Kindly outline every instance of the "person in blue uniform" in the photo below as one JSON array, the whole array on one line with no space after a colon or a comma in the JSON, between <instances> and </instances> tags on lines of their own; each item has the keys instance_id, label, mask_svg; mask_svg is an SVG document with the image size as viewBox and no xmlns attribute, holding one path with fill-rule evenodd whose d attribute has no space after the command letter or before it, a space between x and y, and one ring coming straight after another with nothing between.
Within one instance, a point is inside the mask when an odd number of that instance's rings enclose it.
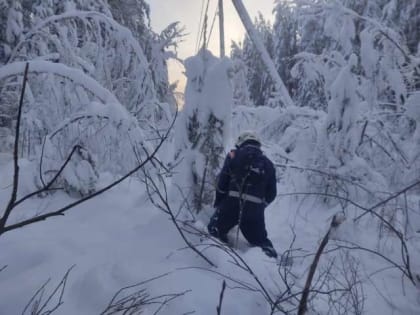
<instances>
[{"instance_id":1,"label":"person in blue uniform","mask_svg":"<svg viewBox=\"0 0 420 315\"><path fill-rule=\"evenodd\" d=\"M224 242L228 242L227 234L234 226L238 225L242 233L246 239L251 245L261 247L264 252L270 257L278 257L272 243L268 237L265 225L264 210L275 198L277 193L276 188L276 178L274 164L261 152L261 142L254 132L248 131L241 134L238 138L235 145L236 149L230 151L226 158L218 179L214 206L216 210L210 220L208 226L208 230L211 235L218 238Z\"/></svg>"}]
</instances>

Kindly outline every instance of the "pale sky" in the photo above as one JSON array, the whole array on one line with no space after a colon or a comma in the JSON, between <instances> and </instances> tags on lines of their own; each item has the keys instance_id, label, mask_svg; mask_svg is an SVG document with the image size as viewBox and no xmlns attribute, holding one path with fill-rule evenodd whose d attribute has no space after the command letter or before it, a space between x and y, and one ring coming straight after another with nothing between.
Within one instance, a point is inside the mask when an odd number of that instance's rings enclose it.
<instances>
[{"instance_id":1,"label":"pale sky","mask_svg":"<svg viewBox=\"0 0 420 315\"><path fill-rule=\"evenodd\" d=\"M178 56L183 59L196 54L196 46L202 2L207 3L207 0L149 0L151 11L152 28L157 32L159 32L172 22L179 21L181 25L185 27L187 35L179 46L178 51ZM226 55L229 55L231 41L242 41L245 31L231 1L232 0L224 0L225 30L225 39ZM275 0L242 0L253 21L260 11L264 17L272 22L274 20L272 12L275 4ZM180 80L179 90L183 90L185 83L185 79L182 74L184 70L180 63L171 62L169 65L170 81ZM219 56L219 23L217 18L216 18L209 44L209 49L217 56ZM208 17L209 31L218 4L218 0L210 0Z\"/></svg>"}]
</instances>

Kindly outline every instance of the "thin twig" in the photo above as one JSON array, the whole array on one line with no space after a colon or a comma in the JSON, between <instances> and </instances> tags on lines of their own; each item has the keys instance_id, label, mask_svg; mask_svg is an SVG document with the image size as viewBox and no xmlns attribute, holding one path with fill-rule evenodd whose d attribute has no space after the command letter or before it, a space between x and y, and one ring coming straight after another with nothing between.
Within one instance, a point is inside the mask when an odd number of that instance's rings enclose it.
<instances>
[{"instance_id":1,"label":"thin twig","mask_svg":"<svg viewBox=\"0 0 420 315\"><path fill-rule=\"evenodd\" d=\"M23 310L22 315L25 315L31 306L30 315L44 315L51 314L59 308L64 303L63 300L65 290L68 278L70 273L75 266L76 265L72 265L66 272L62 279L59 283L43 303L40 307L42 301L46 286L50 282L50 278L37 290ZM52 299L56 300L55 304L49 310L45 310L49 305ZM59 291L58 297L56 296Z\"/></svg>"},{"instance_id":2,"label":"thin twig","mask_svg":"<svg viewBox=\"0 0 420 315\"><path fill-rule=\"evenodd\" d=\"M420 184L420 181L418 181L408 186L402 190L381 201L379 202L375 205L371 207L364 213L355 218L354 221L356 222L361 218L368 213L373 211L375 209L385 204L410 190Z\"/></svg>"},{"instance_id":3,"label":"thin twig","mask_svg":"<svg viewBox=\"0 0 420 315\"><path fill-rule=\"evenodd\" d=\"M8 226L0 226L0 235L9 231L29 225L38 222L45 220L51 217L64 215L66 211L95 197L107 191L116 186L129 177L134 174L146 165L150 161L152 160L168 137L170 132L173 127L177 117L177 113L173 120L166 133L159 143L150 155L148 155L148 158L134 168L119 179L115 181L101 189L89 195L67 205L55 211L33 217ZM13 208L13 204L10 210L10 212ZM23 199L28 199L24 197Z\"/></svg>"},{"instance_id":4,"label":"thin twig","mask_svg":"<svg viewBox=\"0 0 420 315\"><path fill-rule=\"evenodd\" d=\"M108 305L107 308L108 309L114 304L118 297L123 291L135 288L141 286L145 284L156 280L167 276L170 274L169 272L158 276L156 276L151 278L133 285L127 286L120 289L116 292L111 300ZM101 315L103 314L102 312Z\"/></svg>"},{"instance_id":5,"label":"thin twig","mask_svg":"<svg viewBox=\"0 0 420 315\"><path fill-rule=\"evenodd\" d=\"M223 280L221 292L220 291L219 303L216 309L217 309L217 315L221 315L222 314L221 312L223 299L226 286L226 282L227 281Z\"/></svg>"}]
</instances>

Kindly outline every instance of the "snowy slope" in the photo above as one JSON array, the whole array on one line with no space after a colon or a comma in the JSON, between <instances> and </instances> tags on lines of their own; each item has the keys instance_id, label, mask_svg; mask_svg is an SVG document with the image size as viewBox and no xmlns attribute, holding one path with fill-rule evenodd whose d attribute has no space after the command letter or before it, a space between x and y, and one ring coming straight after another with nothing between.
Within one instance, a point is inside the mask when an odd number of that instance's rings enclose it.
<instances>
[{"instance_id":1,"label":"snowy slope","mask_svg":"<svg viewBox=\"0 0 420 315\"><path fill-rule=\"evenodd\" d=\"M177 270L186 267L209 267L189 250L182 249L185 245L166 215L158 211L145 201L144 188L134 180L125 183L108 193L75 209L64 217L55 219L1 236L0 245L3 253L0 264L9 266L0 275L1 280L0 293L0 314L19 314L33 294L49 277L53 278L46 292L50 292L59 282L67 269L72 265L77 265L71 272L64 298L65 302L58 312L60 314L99 314L104 308L118 289L169 272L168 276L149 285L151 295L174 293L192 290L162 311L162 314L180 314L194 310L198 313L212 313L216 305L221 284L221 277L208 272L197 270ZM66 202L69 198L58 193L52 200L31 200L26 208L41 211ZM244 314L249 311L253 313L263 312L258 298L242 305ZM218 264L227 266L225 271L229 273L232 268L217 251L209 255ZM235 312L238 308L235 298L231 303L227 302L223 309ZM239 291L229 293L230 297L237 297L243 300L247 294ZM2 205L8 196L4 188L1 193ZM273 262L266 262L270 267Z\"/></svg>"},{"instance_id":2,"label":"snowy slope","mask_svg":"<svg viewBox=\"0 0 420 315\"><path fill-rule=\"evenodd\" d=\"M51 278L45 295L53 289L70 266L76 265L70 274L64 297L64 303L56 314L100 314L114 294L119 289L165 273L170 274L145 286L151 295L187 292L163 308L160 314L183 314L194 311L198 314L215 314L223 277L215 272L257 286L252 276L232 264L232 258L218 248L199 247L219 268L211 268L192 251L188 250L167 215L157 210L147 202L142 184L133 179L127 181L105 194L76 208L63 217L54 218L1 236L0 241L1 254L0 265L9 265L0 275L0 314L20 314L32 295L47 279ZM297 288L303 286L309 264L321 238L328 228L331 217L338 210L322 208L312 197L304 200L282 197L266 210L268 232L280 253L288 249L293 238L292 227L296 234L293 272L297 277L294 281ZM375 271L388 266L375 256L360 254L359 258L363 267L363 289L365 314L417 314L418 308L415 293L405 282L406 292L404 297L400 273L392 269L375 276ZM222 308L224 314L270 314L268 306L260 293L237 289L238 285L229 280ZM285 290L280 275L285 269L276 265L274 261L264 256L258 248L243 251L243 239L240 254L273 296ZM69 200L67 196L57 193L52 199L31 199L25 207L29 211L41 211L52 208ZM8 195L7 185L11 174L2 164L1 177L0 204L4 205ZM350 224L344 224L342 234L369 240L369 232L357 230ZM320 314L327 314L328 302L321 296L314 302ZM322 256L321 266L325 266L331 255ZM279 193L286 191L286 187L279 185ZM196 244L200 244L198 239L191 238ZM202 226L206 222L198 222L196 226ZM212 244L208 239L203 244ZM379 292L378 287L385 288ZM104 177L103 182L110 180Z\"/></svg>"}]
</instances>

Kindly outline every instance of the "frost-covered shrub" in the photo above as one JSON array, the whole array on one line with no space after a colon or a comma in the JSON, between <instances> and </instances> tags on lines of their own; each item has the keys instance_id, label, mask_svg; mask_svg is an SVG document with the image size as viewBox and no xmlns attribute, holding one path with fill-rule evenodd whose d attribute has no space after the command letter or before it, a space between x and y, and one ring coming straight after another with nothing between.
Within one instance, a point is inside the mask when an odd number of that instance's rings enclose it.
<instances>
[{"instance_id":1,"label":"frost-covered shrub","mask_svg":"<svg viewBox=\"0 0 420 315\"><path fill-rule=\"evenodd\" d=\"M99 178L99 175L92 157L87 150L82 147L77 147L73 156L68 164L64 169L62 174L55 185L59 185L62 183L64 189L70 196L83 197L89 195L95 192L97 183Z\"/></svg>"},{"instance_id":2,"label":"frost-covered shrub","mask_svg":"<svg viewBox=\"0 0 420 315\"><path fill-rule=\"evenodd\" d=\"M75 145L79 145L88 151L95 159L96 169L101 172L109 172L115 174L122 174L126 173L137 165L139 161L143 161L146 157L145 149L150 151L150 146L146 143L144 134L135 118L130 116L121 105L113 104L102 104L94 102L88 105L84 111L77 113L66 119L51 132L47 136L50 155L50 159L54 159L61 163L66 159L69 153Z\"/></svg>"}]
</instances>

